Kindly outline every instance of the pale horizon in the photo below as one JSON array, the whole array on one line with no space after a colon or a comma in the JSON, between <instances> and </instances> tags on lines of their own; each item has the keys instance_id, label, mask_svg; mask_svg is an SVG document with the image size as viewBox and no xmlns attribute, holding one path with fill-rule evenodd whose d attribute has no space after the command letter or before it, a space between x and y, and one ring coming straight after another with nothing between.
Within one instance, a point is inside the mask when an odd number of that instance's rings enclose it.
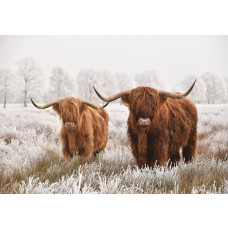
<instances>
[{"instance_id":1,"label":"pale horizon","mask_svg":"<svg viewBox=\"0 0 228 228\"><path fill-rule=\"evenodd\" d=\"M197 77L206 72L211 72L223 77L228 77L228 66L227 62L228 56L228 36L117 36L96 36L92 35L90 36L0 36L0 68L8 68L14 71L16 70L16 62L22 58L27 57L32 58L37 62L41 69L44 77L48 78L51 74L52 67L61 67L66 70L69 74L75 78L79 71L87 68L91 68L97 70L107 70L111 73L120 72L124 72L132 76L148 70L154 70L163 81L166 88L170 89L174 84L182 78L188 75L194 75Z\"/></svg>"}]
</instances>

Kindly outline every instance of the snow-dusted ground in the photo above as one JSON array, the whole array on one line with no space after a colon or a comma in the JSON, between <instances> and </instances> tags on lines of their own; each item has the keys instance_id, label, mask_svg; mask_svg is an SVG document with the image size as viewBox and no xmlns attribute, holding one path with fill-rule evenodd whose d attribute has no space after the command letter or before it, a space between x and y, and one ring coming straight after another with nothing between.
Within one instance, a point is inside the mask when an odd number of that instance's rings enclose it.
<instances>
[{"instance_id":1,"label":"snow-dusted ground","mask_svg":"<svg viewBox=\"0 0 228 228\"><path fill-rule=\"evenodd\" d=\"M126 125L128 114L128 109L123 105L112 103L107 108L110 117L109 128L109 142L105 153L98 156L98 158L80 167L75 157L71 162L63 162L60 150L59 133L61 123L58 116L50 109L42 110L38 110L31 106L27 108L20 107L20 105L10 105L7 109L0 108L0 185L0 192L31 193L228 193L228 164L226 155L228 152L228 105L198 105L199 120L198 129L198 155L197 162L189 164L180 163L179 165L173 168L163 167L151 169L147 168L141 170L136 167L130 150L127 135Z\"/></svg>"}]
</instances>

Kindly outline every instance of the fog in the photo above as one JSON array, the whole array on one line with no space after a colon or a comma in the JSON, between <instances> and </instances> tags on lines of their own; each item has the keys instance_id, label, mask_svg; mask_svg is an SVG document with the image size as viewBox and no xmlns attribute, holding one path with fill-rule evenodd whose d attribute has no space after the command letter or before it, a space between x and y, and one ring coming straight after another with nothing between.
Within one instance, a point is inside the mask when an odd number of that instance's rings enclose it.
<instances>
[{"instance_id":1,"label":"fog","mask_svg":"<svg viewBox=\"0 0 228 228\"><path fill-rule=\"evenodd\" d=\"M176 82L187 75L200 75L207 71L215 73L220 76L228 76L228 36L0 36L0 68L8 68L12 70L16 70L16 62L20 59L26 57L33 58L39 65L45 78L49 78L53 67L62 67L73 77L77 75L80 70L87 68L91 68L97 70L101 70L105 69L113 73L118 72L124 72L128 74L132 77L139 73L148 70L154 70L164 82L165 88L170 89Z\"/></svg>"}]
</instances>

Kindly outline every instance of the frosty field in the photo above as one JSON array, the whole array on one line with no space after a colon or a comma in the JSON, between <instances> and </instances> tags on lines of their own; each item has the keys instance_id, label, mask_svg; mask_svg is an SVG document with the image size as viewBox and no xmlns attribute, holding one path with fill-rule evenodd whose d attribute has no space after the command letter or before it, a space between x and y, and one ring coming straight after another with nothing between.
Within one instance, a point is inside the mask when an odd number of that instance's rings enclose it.
<instances>
[{"instance_id":1,"label":"frosty field","mask_svg":"<svg viewBox=\"0 0 228 228\"><path fill-rule=\"evenodd\" d=\"M198 127L198 154L196 163L185 164L181 161L179 165L172 168L168 167L162 167L138 169L132 156L129 146L127 135L127 124L128 110L125 106L117 104L111 104L106 108L110 117L109 128L109 141L106 151L90 162L80 166L76 156L71 162L66 162L62 161L61 146L59 140L60 121L58 117L51 108L47 110L38 110L33 107L24 108L19 105L13 105L5 109L0 107L0 193L228 193L228 118L228 105L198 105L198 114L199 118Z\"/></svg>"}]
</instances>

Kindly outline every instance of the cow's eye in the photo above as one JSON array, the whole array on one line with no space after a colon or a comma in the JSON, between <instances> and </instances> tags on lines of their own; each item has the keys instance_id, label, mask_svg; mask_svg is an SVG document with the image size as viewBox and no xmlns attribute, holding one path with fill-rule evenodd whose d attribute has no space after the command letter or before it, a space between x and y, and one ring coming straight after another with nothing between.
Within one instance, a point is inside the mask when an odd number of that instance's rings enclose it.
<instances>
[{"instance_id":1,"label":"cow's eye","mask_svg":"<svg viewBox=\"0 0 228 228\"><path fill-rule=\"evenodd\" d=\"M141 116L138 114L135 116L136 120L137 122L138 120Z\"/></svg>"}]
</instances>

